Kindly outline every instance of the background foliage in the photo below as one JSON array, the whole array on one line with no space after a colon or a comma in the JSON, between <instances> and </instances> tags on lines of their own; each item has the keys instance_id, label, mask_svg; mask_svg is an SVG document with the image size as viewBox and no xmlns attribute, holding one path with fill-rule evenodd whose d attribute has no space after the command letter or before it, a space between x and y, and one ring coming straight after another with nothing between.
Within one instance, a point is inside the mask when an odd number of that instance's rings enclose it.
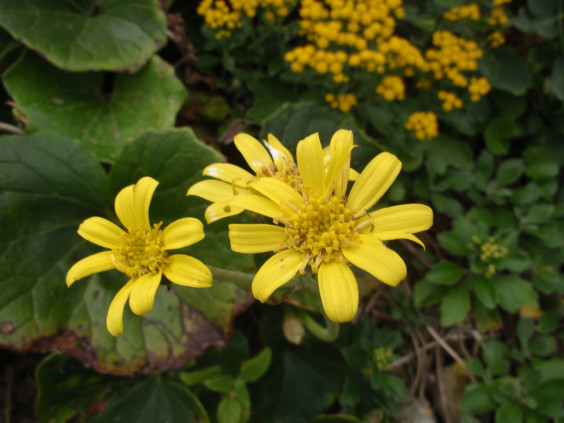
<instances>
[{"instance_id":1,"label":"background foliage","mask_svg":"<svg viewBox=\"0 0 564 423\"><path fill-rule=\"evenodd\" d=\"M558 0L403 1L387 0L348 2L303 0L209 1L196 2L139 0L0 1L0 70L2 77L0 116L0 302L1 407L6 421L115 421L126 416L130 422L413 422L564 422L564 375L563 344L564 182L564 9ZM321 322L316 290L307 278L295 282L300 289L276 296L277 306L254 304L250 294L229 280L217 281L209 291L161 285L152 312L138 318L126 306L124 334L114 339L103 323L110 301L125 280L117 271L94 275L66 289L63 276L75 261L95 251L75 233L79 223L92 215L115 219L112 200L120 189L147 175L160 181L151 209L152 220L168 223L186 215L203 219L205 201L184 195L208 164L220 161L243 163L231 140L241 130L262 139L272 132L292 151L303 137L317 131L325 144L340 127L353 130L359 148L353 152L353 165L358 171L377 153L388 150L402 159L403 171L382 203L417 202L430 205L436 214L433 228L422 236L426 251L400 240L394 246L408 263L408 277L394 290L359 272L362 296L358 318L342 327L334 343L319 340L310 320ZM266 258L230 252L225 222L205 226L206 239L185 251L216 267L252 274ZM29 401L35 401L34 418L27 412Z\"/></svg>"}]
</instances>

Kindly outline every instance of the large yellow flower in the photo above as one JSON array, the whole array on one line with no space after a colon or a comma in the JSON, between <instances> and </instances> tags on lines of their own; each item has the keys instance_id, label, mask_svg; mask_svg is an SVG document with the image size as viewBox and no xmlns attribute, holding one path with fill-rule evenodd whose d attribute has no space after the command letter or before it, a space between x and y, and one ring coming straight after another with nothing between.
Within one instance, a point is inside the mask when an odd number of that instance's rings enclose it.
<instances>
[{"instance_id":1,"label":"large yellow flower","mask_svg":"<svg viewBox=\"0 0 564 423\"><path fill-rule=\"evenodd\" d=\"M350 171L350 155L353 148L352 131L340 130L333 135L329 149L329 165L324 164L324 156L318 134L312 134L297 145L297 164L303 184L293 187L277 178L267 177L249 182L250 192L234 196L228 205L258 213L273 219L273 224L231 224L228 230L233 251L247 253L276 252L261 267L253 280L252 289L254 296L262 302L266 301L274 291L308 266L317 274L321 299L326 315L335 322L349 321L355 316L358 306L358 285L349 264L365 270L384 283L394 286L406 277L406 265L399 255L384 245L382 241L406 238L424 245L414 234L430 228L432 224L432 209L422 204L399 205L368 212L391 186L401 168L401 163L393 154L381 153L368 164L358 178L347 196L347 188Z\"/></svg>"},{"instance_id":2,"label":"large yellow flower","mask_svg":"<svg viewBox=\"0 0 564 423\"><path fill-rule=\"evenodd\" d=\"M152 311L155 295L163 274L172 282L181 285L199 288L212 286L212 273L201 261L184 254L169 255L166 250L182 248L193 244L204 238L203 224L197 219L189 217L177 220L161 230L162 222L151 226L149 219L149 206L158 182L151 177L143 177L134 185L130 185L119 192L115 200L115 211L120 221L126 227L127 232L108 220L100 217L92 217L86 220L79 226L78 234L90 242L109 249L92 255L79 261L71 267L66 276L66 284L70 287L75 281L95 273L115 269L128 275L130 279L119 291L111 302L107 317L107 328L112 335L117 336L123 332L123 309L128 299L132 310L137 316Z\"/></svg>"},{"instance_id":3,"label":"large yellow flower","mask_svg":"<svg viewBox=\"0 0 564 423\"><path fill-rule=\"evenodd\" d=\"M274 135L268 133L268 141L264 141L264 148L256 138L244 133L239 133L234 138L234 143L245 159L254 174L238 166L228 163L215 163L208 166L204 169L203 174L217 179L200 181L189 188L187 195L195 195L212 202L205 212L206 221L210 223L225 217L236 215L242 212L244 208L231 206L229 202L236 194L249 194L249 182L265 177L273 177L282 181L293 187L302 184L298 168L292 155ZM328 165L329 157L329 148L324 151L324 163ZM350 177L353 180L359 175L352 169Z\"/></svg>"}]
</instances>

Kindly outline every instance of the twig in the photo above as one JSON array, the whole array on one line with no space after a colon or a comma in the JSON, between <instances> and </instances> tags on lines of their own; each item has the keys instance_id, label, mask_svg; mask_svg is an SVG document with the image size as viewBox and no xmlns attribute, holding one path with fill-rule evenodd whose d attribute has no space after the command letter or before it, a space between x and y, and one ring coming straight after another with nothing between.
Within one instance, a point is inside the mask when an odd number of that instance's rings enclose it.
<instances>
[{"instance_id":1,"label":"twig","mask_svg":"<svg viewBox=\"0 0 564 423\"><path fill-rule=\"evenodd\" d=\"M16 134L24 134L24 131L18 127L7 123L1 122L0 123L0 131Z\"/></svg>"},{"instance_id":2,"label":"twig","mask_svg":"<svg viewBox=\"0 0 564 423\"><path fill-rule=\"evenodd\" d=\"M428 268L432 268L432 266L430 262L423 257L419 250L415 247L409 242L405 240L399 240L399 242L413 254L422 264Z\"/></svg>"},{"instance_id":3,"label":"twig","mask_svg":"<svg viewBox=\"0 0 564 423\"><path fill-rule=\"evenodd\" d=\"M418 351L410 353L399 359L391 363L391 368L394 369L399 367L407 363L413 359L415 357L416 357L419 352L426 351L433 348L433 347L437 346L437 342L433 341L428 343L422 347L420 347Z\"/></svg>"},{"instance_id":4,"label":"twig","mask_svg":"<svg viewBox=\"0 0 564 423\"><path fill-rule=\"evenodd\" d=\"M444 419L446 423L452 423L451 415L448 408L446 395L445 391L444 382L442 378L442 360L441 349L438 345L435 351L436 351L436 368L438 384L438 389L441 403L443 410L444 415Z\"/></svg>"},{"instance_id":5,"label":"twig","mask_svg":"<svg viewBox=\"0 0 564 423\"><path fill-rule=\"evenodd\" d=\"M410 333L411 338L415 351L415 356L417 360L416 370L416 374L408 396L409 399L412 399L414 395L422 375L422 365L421 354L422 350L419 348L418 343L416 336L412 333Z\"/></svg>"},{"instance_id":6,"label":"twig","mask_svg":"<svg viewBox=\"0 0 564 423\"><path fill-rule=\"evenodd\" d=\"M443 338L431 327L427 326L427 330L431 335L444 350L463 368L466 372L468 376L472 381L477 381L457 352L453 350Z\"/></svg>"}]
</instances>

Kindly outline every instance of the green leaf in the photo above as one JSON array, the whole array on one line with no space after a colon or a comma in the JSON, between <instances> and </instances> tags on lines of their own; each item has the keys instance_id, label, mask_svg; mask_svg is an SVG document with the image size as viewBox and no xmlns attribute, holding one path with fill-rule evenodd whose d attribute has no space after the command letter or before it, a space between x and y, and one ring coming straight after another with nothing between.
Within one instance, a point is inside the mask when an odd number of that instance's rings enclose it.
<instances>
[{"instance_id":1,"label":"green leaf","mask_svg":"<svg viewBox=\"0 0 564 423\"><path fill-rule=\"evenodd\" d=\"M273 78L267 77L262 78L254 78L249 81L248 87L255 97L255 101L252 106L248 111L245 117L246 121L261 124L276 112L282 104L293 99L294 95L292 89L285 84Z\"/></svg>"},{"instance_id":2,"label":"green leaf","mask_svg":"<svg viewBox=\"0 0 564 423\"><path fill-rule=\"evenodd\" d=\"M555 96L560 100L564 102L564 56L560 55L555 61L553 66L552 79L553 91Z\"/></svg>"},{"instance_id":3,"label":"green leaf","mask_svg":"<svg viewBox=\"0 0 564 423\"><path fill-rule=\"evenodd\" d=\"M204 385L209 389L215 392L224 393L228 393L232 391L234 387L235 380L232 376L228 375L218 375L218 376L207 379L204 381Z\"/></svg>"},{"instance_id":4,"label":"green leaf","mask_svg":"<svg viewBox=\"0 0 564 423\"><path fill-rule=\"evenodd\" d=\"M495 182L498 187L503 187L509 185L517 180L522 174L524 169L524 165L523 160L519 159L509 159L503 161L499 167L496 175Z\"/></svg>"},{"instance_id":5,"label":"green leaf","mask_svg":"<svg viewBox=\"0 0 564 423\"><path fill-rule=\"evenodd\" d=\"M538 146L531 146L524 151L523 155L526 164L525 173L531 178L535 180L547 179L556 177L559 171L558 157L550 149Z\"/></svg>"},{"instance_id":6,"label":"green leaf","mask_svg":"<svg viewBox=\"0 0 564 423\"><path fill-rule=\"evenodd\" d=\"M396 117L392 111L387 107L372 103L367 103L363 102L357 106L360 113L362 113L373 128L379 133L385 136L391 136L395 134L397 130Z\"/></svg>"},{"instance_id":7,"label":"green leaf","mask_svg":"<svg viewBox=\"0 0 564 423\"><path fill-rule=\"evenodd\" d=\"M450 253L459 256L466 256L472 252L468 246L472 236L476 233L476 229L469 219L458 217L452 223L453 226L452 231L439 233L437 237L442 246Z\"/></svg>"},{"instance_id":8,"label":"green leaf","mask_svg":"<svg viewBox=\"0 0 564 423\"><path fill-rule=\"evenodd\" d=\"M218 365L214 365L201 370L197 370L189 372L181 372L179 375L180 380L189 387L195 385L202 383L206 380L219 376L221 373L221 367Z\"/></svg>"},{"instance_id":9,"label":"green leaf","mask_svg":"<svg viewBox=\"0 0 564 423\"><path fill-rule=\"evenodd\" d=\"M520 136L522 132L518 124L514 120L501 117L491 121L484 133L486 145L489 151L496 155L508 154L509 149L509 141Z\"/></svg>"},{"instance_id":10,"label":"green leaf","mask_svg":"<svg viewBox=\"0 0 564 423\"><path fill-rule=\"evenodd\" d=\"M423 307L428 305L433 304L441 300L448 291L448 287L440 285L423 280L417 283L414 288L413 298L414 302L417 307Z\"/></svg>"},{"instance_id":11,"label":"green leaf","mask_svg":"<svg viewBox=\"0 0 564 423\"><path fill-rule=\"evenodd\" d=\"M260 378L266 371L269 367L272 355L272 352L270 348L266 347L259 354L243 363L239 377L245 382L253 382Z\"/></svg>"},{"instance_id":12,"label":"green leaf","mask_svg":"<svg viewBox=\"0 0 564 423\"><path fill-rule=\"evenodd\" d=\"M492 175L494 170L494 157L487 150L483 150L478 157L475 164L475 170L476 174L475 176L476 184L479 189L484 190Z\"/></svg>"},{"instance_id":13,"label":"green leaf","mask_svg":"<svg viewBox=\"0 0 564 423\"><path fill-rule=\"evenodd\" d=\"M434 207L438 212L443 213L450 217L457 217L461 215L463 211L462 206L459 201L451 197L436 193L431 193L431 199Z\"/></svg>"},{"instance_id":14,"label":"green leaf","mask_svg":"<svg viewBox=\"0 0 564 423\"><path fill-rule=\"evenodd\" d=\"M523 423L523 414L520 403L505 403L498 408L495 413L495 423Z\"/></svg>"},{"instance_id":15,"label":"green leaf","mask_svg":"<svg viewBox=\"0 0 564 423\"><path fill-rule=\"evenodd\" d=\"M464 320L471 308L470 296L465 286L459 286L450 290L442 299L440 308L441 314L441 325L447 327L459 323Z\"/></svg>"},{"instance_id":16,"label":"green leaf","mask_svg":"<svg viewBox=\"0 0 564 423\"><path fill-rule=\"evenodd\" d=\"M526 351L528 350L529 341L532 337L534 333L534 323L532 319L526 318L521 318L518 323L516 329L516 333L520 343L522 349Z\"/></svg>"},{"instance_id":17,"label":"green leaf","mask_svg":"<svg viewBox=\"0 0 564 423\"><path fill-rule=\"evenodd\" d=\"M238 423L242 422L241 417L242 410L241 409L241 404L234 398L230 396L224 396L218 406L217 411L217 417L218 423Z\"/></svg>"},{"instance_id":18,"label":"green leaf","mask_svg":"<svg viewBox=\"0 0 564 423\"><path fill-rule=\"evenodd\" d=\"M104 86L104 75L100 73L68 73L55 68L35 54L26 53L19 62L5 73L3 79L7 89L18 105L24 110L39 132L74 140L78 142L102 161L113 162L125 144L150 129L168 129L174 124L176 114L186 96L184 88L174 75L174 70L156 56L150 62L134 74L126 74L116 75L111 92L106 92Z\"/></svg>"},{"instance_id":19,"label":"green leaf","mask_svg":"<svg viewBox=\"0 0 564 423\"><path fill-rule=\"evenodd\" d=\"M496 302L495 295L496 291L494 286L491 280L483 276L476 276L471 277L467 279L467 283L469 287L473 288L476 295L479 301L488 309L492 309L496 307Z\"/></svg>"},{"instance_id":20,"label":"green leaf","mask_svg":"<svg viewBox=\"0 0 564 423\"><path fill-rule=\"evenodd\" d=\"M522 224L534 224L543 223L550 219L553 215L555 210L554 206L550 204L535 204L530 208L525 216L521 220Z\"/></svg>"},{"instance_id":21,"label":"green leaf","mask_svg":"<svg viewBox=\"0 0 564 423\"><path fill-rule=\"evenodd\" d=\"M543 357L548 356L555 353L556 349L556 342L554 337L547 335L539 336L532 340L529 347L530 353L534 355Z\"/></svg>"},{"instance_id":22,"label":"green leaf","mask_svg":"<svg viewBox=\"0 0 564 423\"><path fill-rule=\"evenodd\" d=\"M506 269L514 273L519 274L530 268L532 263L530 259L526 253L520 250L511 250L509 254L505 257L497 260L496 267L502 269Z\"/></svg>"},{"instance_id":23,"label":"green leaf","mask_svg":"<svg viewBox=\"0 0 564 423\"><path fill-rule=\"evenodd\" d=\"M531 84L531 78L526 64L512 49L506 48L492 50L485 53L480 62L480 69L493 88L508 92L516 96L522 96Z\"/></svg>"},{"instance_id":24,"label":"green leaf","mask_svg":"<svg viewBox=\"0 0 564 423\"><path fill-rule=\"evenodd\" d=\"M538 307L538 295L531 286L530 283L522 279L515 275L503 275L497 274L491 277L492 283L496 289L496 298L500 306L511 313L516 313L520 307L525 306Z\"/></svg>"},{"instance_id":25,"label":"green leaf","mask_svg":"<svg viewBox=\"0 0 564 423\"><path fill-rule=\"evenodd\" d=\"M4 26L14 37L23 41L28 47L45 55L48 60L60 68L73 71L112 70L136 69L146 62L156 51L166 43L166 18L156 2L149 0L122 0L118 2L110 0L71 2L60 0L52 0L48 2L41 0L26 0L19 2L0 0L0 25Z\"/></svg>"},{"instance_id":26,"label":"green leaf","mask_svg":"<svg viewBox=\"0 0 564 423\"><path fill-rule=\"evenodd\" d=\"M452 262L448 261L442 261L434 266L427 274L426 278L431 281L438 284L445 285L451 285L457 282L461 277L464 271L458 266Z\"/></svg>"},{"instance_id":27,"label":"green leaf","mask_svg":"<svg viewBox=\"0 0 564 423\"><path fill-rule=\"evenodd\" d=\"M148 377L124 395L116 398L96 420L97 423L112 423L118 421L125 421L133 423L150 423L159 422L182 423L186 422L203 423L209 423L209 419L204 408L196 396L186 387L178 382L166 379L159 375Z\"/></svg>"},{"instance_id":28,"label":"green leaf","mask_svg":"<svg viewBox=\"0 0 564 423\"><path fill-rule=\"evenodd\" d=\"M472 414L479 414L490 410L496 405L491 398L487 388L484 384L477 382L471 382L465 387L463 396L459 404L459 408L462 412Z\"/></svg>"},{"instance_id":29,"label":"green leaf","mask_svg":"<svg viewBox=\"0 0 564 423\"><path fill-rule=\"evenodd\" d=\"M500 341L493 339L487 339L482 342L482 351L484 360L488 369L495 375L503 375L509 370L509 362L507 358L509 354L508 348Z\"/></svg>"}]
</instances>

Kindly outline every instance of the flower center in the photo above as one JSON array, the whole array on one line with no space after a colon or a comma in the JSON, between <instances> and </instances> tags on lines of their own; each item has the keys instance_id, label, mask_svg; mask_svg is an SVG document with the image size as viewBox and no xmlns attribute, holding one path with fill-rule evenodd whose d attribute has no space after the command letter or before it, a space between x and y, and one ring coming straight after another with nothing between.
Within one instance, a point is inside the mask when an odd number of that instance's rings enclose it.
<instances>
[{"instance_id":1,"label":"flower center","mask_svg":"<svg viewBox=\"0 0 564 423\"><path fill-rule=\"evenodd\" d=\"M285 165L281 169L274 165L267 167L263 167L257 175L259 177L273 177L282 181L289 185L293 188L295 188L302 183L297 165L292 162L285 162Z\"/></svg>"},{"instance_id":2,"label":"flower center","mask_svg":"<svg viewBox=\"0 0 564 423\"><path fill-rule=\"evenodd\" d=\"M168 254L164 249L163 235L160 229L162 222L154 225L150 231L140 228L133 229L123 235L121 245L117 248L112 250L113 258L117 269L132 278L138 278L149 273L157 273L163 271L167 266L169 262Z\"/></svg>"},{"instance_id":3,"label":"flower center","mask_svg":"<svg viewBox=\"0 0 564 423\"><path fill-rule=\"evenodd\" d=\"M315 274L323 262L329 262L338 260L347 263L347 261L341 252L342 248L356 244L358 237L358 230L372 223L370 218L366 219L367 213L364 211L356 214L346 207L344 199L335 195L323 197L316 193L308 195L307 204L303 210L296 208L297 213L274 220L285 224L285 248L293 249L302 253L305 258L301 271L302 274L306 265L310 265ZM364 217L361 223L356 220Z\"/></svg>"}]
</instances>

